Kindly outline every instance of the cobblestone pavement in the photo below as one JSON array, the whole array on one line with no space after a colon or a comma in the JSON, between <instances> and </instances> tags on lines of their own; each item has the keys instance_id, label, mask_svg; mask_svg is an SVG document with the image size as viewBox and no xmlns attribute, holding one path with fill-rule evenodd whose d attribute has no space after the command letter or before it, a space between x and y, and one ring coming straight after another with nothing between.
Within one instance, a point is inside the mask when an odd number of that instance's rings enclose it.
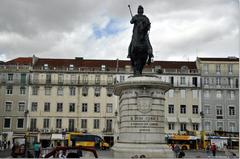
<instances>
[{"instance_id":1,"label":"cobblestone pavement","mask_svg":"<svg viewBox=\"0 0 240 159\"><path fill-rule=\"evenodd\" d=\"M185 157L183 158L210 158L223 159L227 158L227 157L224 152L219 151L217 152L215 157L211 156L213 155L211 153L209 157L206 152L201 150L187 150L189 151L184 151L185 153ZM113 158L113 151L111 150L106 150L102 151L98 151L99 158ZM235 153L239 156L238 151L235 151ZM232 156L228 157L230 158L234 158L234 157ZM237 158L239 157L235 157L235 158Z\"/></svg>"},{"instance_id":2,"label":"cobblestone pavement","mask_svg":"<svg viewBox=\"0 0 240 159\"><path fill-rule=\"evenodd\" d=\"M183 158L208 158L208 157L205 151L199 150L189 150L188 151L184 151L185 153L185 157ZM113 158L113 152L110 148L110 150L104 150L98 151L98 154L99 158L104 159ZM0 151L0 158L11 158L11 151L12 150L9 149ZM226 157L224 152L219 152L219 150L216 154L215 158L218 159L223 159L228 158ZM238 151L236 150L233 152L238 156L239 156ZM209 158L213 158L214 157L210 154ZM232 156L228 157L231 158L235 158ZM234 157L237 158L238 158L238 157Z\"/></svg>"},{"instance_id":3,"label":"cobblestone pavement","mask_svg":"<svg viewBox=\"0 0 240 159\"><path fill-rule=\"evenodd\" d=\"M11 149L8 149L4 150L0 150L0 158L9 158L11 155Z\"/></svg>"}]
</instances>

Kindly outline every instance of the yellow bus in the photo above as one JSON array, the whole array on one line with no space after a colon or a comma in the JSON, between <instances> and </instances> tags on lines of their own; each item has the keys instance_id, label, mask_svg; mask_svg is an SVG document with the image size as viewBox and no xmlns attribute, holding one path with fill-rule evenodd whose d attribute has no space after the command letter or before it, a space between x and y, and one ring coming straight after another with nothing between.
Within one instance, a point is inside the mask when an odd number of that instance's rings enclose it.
<instances>
[{"instance_id":1,"label":"yellow bus","mask_svg":"<svg viewBox=\"0 0 240 159\"><path fill-rule=\"evenodd\" d=\"M97 149L108 149L110 147L108 143L103 140L100 136L96 135L89 134L77 133L69 133L68 136L68 145L71 146L78 146L89 147L93 147Z\"/></svg>"},{"instance_id":2,"label":"yellow bus","mask_svg":"<svg viewBox=\"0 0 240 159\"><path fill-rule=\"evenodd\" d=\"M200 139L201 138L195 137L197 136L183 135L171 135L173 136L169 136L167 140L167 143L170 145L175 144L173 145L178 144L182 150L197 149L198 149L198 143Z\"/></svg>"}]
</instances>

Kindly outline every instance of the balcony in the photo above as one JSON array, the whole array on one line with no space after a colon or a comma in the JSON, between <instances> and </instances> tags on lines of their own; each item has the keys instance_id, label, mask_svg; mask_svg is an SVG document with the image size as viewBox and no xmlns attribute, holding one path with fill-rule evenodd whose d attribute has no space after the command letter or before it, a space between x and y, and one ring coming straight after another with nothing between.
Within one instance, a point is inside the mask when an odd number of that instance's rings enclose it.
<instances>
[{"instance_id":1,"label":"balcony","mask_svg":"<svg viewBox=\"0 0 240 159\"><path fill-rule=\"evenodd\" d=\"M198 75L199 74L200 76L200 71L196 69L188 69L184 70L180 69L162 69L162 71L160 71L161 73L168 74L187 74Z\"/></svg>"},{"instance_id":2,"label":"balcony","mask_svg":"<svg viewBox=\"0 0 240 159\"><path fill-rule=\"evenodd\" d=\"M108 129L104 128L102 132L104 135L113 135L114 132L112 128L106 128Z\"/></svg>"},{"instance_id":3,"label":"balcony","mask_svg":"<svg viewBox=\"0 0 240 159\"><path fill-rule=\"evenodd\" d=\"M235 85L231 84L233 85L225 84L218 85L214 84L203 84L203 89L238 89L238 85Z\"/></svg>"},{"instance_id":4,"label":"balcony","mask_svg":"<svg viewBox=\"0 0 240 159\"><path fill-rule=\"evenodd\" d=\"M14 78L16 79L10 80L4 79L0 80L0 84L3 85L26 85L27 84L27 80L23 80L19 78L18 79Z\"/></svg>"},{"instance_id":5,"label":"balcony","mask_svg":"<svg viewBox=\"0 0 240 159\"><path fill-rule=\"evenodd\" d=\"M109 81L105 80L101 80L97 83L96 84L95 80L66 80L62 81L54 80L38 79L30 79L29 82L30 85L50 85L65 86L63 85L68 86L75 86L77 85L82 86L91 85L89 86L94 85L104 85L106 86L113 85L113 80L111 84Z\"/></svg>"}]
</instances>

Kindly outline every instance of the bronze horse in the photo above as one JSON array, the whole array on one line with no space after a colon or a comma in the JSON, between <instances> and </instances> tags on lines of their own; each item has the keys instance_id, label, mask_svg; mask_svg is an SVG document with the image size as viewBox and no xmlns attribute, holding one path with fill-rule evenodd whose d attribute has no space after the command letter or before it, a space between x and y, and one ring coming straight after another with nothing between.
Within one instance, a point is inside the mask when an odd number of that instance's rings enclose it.
<instances>
[{"instance_id":1,"label":"bronze horse","mask_svg":"<svg viewBox=\"0 0 240 159\"><path fill-rule=\"evenodd\" d=\"M132 21L131 19L130 23L134 24L132 39L128 49L128 56L131 60L131 64L133 68L134 74L134 76L137 76L142 75L142 71L144 66L147 62L149 64L151 63L151 59L153 56L152 51L152 47L149 40L148 31L149 33L151 23L150 22L148 18L144 15L143 14L143 10L142 6L139 6L138 9L138 14L132 17Z\"/></svg>"}]
</instances>

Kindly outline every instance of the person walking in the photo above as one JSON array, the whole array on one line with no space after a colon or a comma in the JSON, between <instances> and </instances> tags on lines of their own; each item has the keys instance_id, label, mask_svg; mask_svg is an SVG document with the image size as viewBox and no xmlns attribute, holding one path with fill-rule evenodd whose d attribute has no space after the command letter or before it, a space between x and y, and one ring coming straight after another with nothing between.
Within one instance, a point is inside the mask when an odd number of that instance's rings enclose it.
<instances>
[{"instance_id":1,"label":"person walking","mask_svg":"<svg viewBox=\"0 0 240 159\"><path fill-rule=\"evenodd\" d=\"M7 147L7 142L5 140L3 143L4 151Z\"/></svg>"},{"instance_id":2,"label":"person walking","mask_svg":"<svg viewBox=\"0 0 240 159\"><path fill-rule=\"evenodd\" d=\"M33 147L34 149L34 156L35 158L39 158L40 154L40 151L41 147L39 142L36 142Z\"/></svg>"},{"instance_id":3,"label":"person walking","mask_svg":"<svg viewBox=\"0 0 240 159\"><path fill-rule=\"evenodd\" d=\"M223 149L226 156L228 159L231 155L231 152L230 152L226 143L224 143Z\"/></svg>"},{"instance_id":4,"label":"person walking","mask_svg":"<svg viewBox=\"0 0 240 159\"><path fill-rule=\"evenodd\" d=\"M211 148L212 153L214 157L216 156L216 152L217 148L215 144L216 143L212 143Z\"/></svg>"},{"instance_id":5,"label":"person walking","mask_svg":"<svg viewBox=\"0 0 240 159\"><path fill-rule=\"evenodd\" d=\"M2 150L2 141L0 139L0 150Z\"/></svg>"},{"instance_id":6,"label":"person walking","mask_svg":"<svg viewBox=\"0 0 240 159\"><path fill-rule=\"evenodd\" d=\"M176 144L174 148L174 150L176 158L178 158L180 152L180 148L178 144Z\"/></svg>"},{"instance_id":7,"label":"person walking","mask_svg":"<svg viewBox=\"0 0 240 159\"><path fill-rule=\"evenodd\" d=\"M8 146L8 149L10 149L10 146L11 142L9 141L7 142Z\"/></svg>"},{"instance_id":8,"label":"person walking","mask_svg":"<svg viewBox=\"0 0 240 159\"><path fill-rule=\"evenodd\" d=\"M209 143L206 147L206 149L207 157L210 158L210 147Z\"/></svg>"}]
</instances>

